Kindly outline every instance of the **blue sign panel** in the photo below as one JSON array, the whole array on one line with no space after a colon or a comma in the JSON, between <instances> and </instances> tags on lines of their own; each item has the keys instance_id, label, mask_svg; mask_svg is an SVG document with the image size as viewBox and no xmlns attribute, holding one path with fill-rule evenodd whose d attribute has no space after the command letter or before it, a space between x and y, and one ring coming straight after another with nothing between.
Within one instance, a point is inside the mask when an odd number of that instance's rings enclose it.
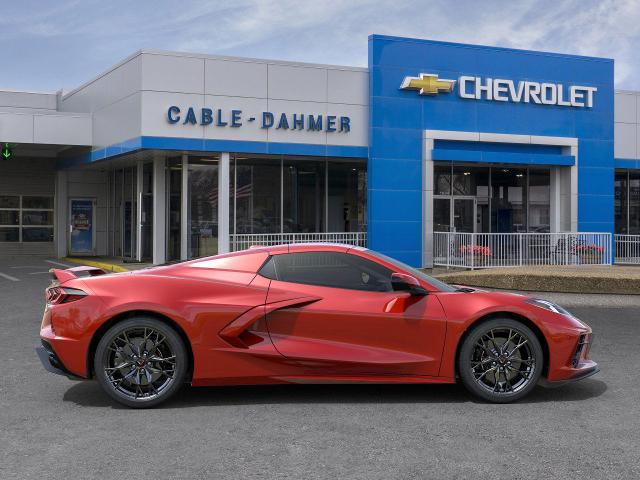
<instances>
[{"instance_id":1,"label":"blue sign panel","mask_svg":"<svg viewBox=\"0 0 640 480\"><path fill-rule=\"evenodd\" d=\"M597 58L373 35L369 39L370 99L369 208L369 246L416 266L423 265L423 190L432 188L432 184L423 185L423 130L438 130L578 138L577 156L573 156L559 148L531 145L501 144L486 142L466 142L463 148L454 141L441 141L433 159L471 161L568 166L577 164L578 187L577 194L578 230L612 232L614 171L613 138L614 118L613 59Z\"/></svg>"},{"instance_id":2,"label":"blue sign panel","mask_svg":"<svg viewBox=\"0 0 640 480\"><path fill-rule=\"evenodd\" d=\"M75 254L91 254L94 252L93 237L93 220L94 216L93 207L93 200L71 200L70 215L71 228L70 241L70 253Z\"/></svg>"}]
</instances>

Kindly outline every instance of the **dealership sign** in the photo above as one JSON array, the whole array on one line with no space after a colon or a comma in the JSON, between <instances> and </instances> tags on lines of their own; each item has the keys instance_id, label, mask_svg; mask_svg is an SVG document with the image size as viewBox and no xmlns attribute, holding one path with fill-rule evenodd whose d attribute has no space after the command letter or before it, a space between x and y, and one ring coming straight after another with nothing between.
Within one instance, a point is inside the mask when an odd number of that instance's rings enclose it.
<instances>
[{"instance_id":1,"label":"dealership sign","mask_svg":"<svg viewBox=\"0 0 640 480\"><path fill-rule=\"evenodd\" d=\"M276 113L264 111L258 116L244 115L242 110L232 110L214 109L206 107L201 108L170 106L167 110L166 118L169 124L213 126L220 127L240 128L244 125L256 122L263 129L319 131L348 133L351 128L350 117L332 115L293 113Z\"/></svg>"},{"instance_id":2,"label":"dealership sign","mask_svg":"<svg viewBox=\"0 0 640 480\"><path fill-rule=\"evenodd\" d=\"M439 79L437 75L421 73L418 77L405 77L400 87L403 90L417 90L420 95L436 95L440 93L452 92L457 82L459 97L464 99L498 101L502 102L525 103L574 107L592 107L596 87L572 85L566 86L560 83L526 81L515 81L508 79L485 78L477 76L460 76L457 80Z\"/></svg>"}]
</instances>

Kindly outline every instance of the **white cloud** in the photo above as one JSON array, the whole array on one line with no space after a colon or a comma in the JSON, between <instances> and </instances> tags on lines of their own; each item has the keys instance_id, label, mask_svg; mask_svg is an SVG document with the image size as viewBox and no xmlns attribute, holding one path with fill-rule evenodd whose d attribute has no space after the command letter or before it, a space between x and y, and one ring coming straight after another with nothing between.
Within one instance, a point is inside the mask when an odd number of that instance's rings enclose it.
<instances>
[{"instance_id":1,"label":"white cloud","mask_svg":"<svg viewBox=\"0 0 640 480\"><path fill-rule=\"evenodd\" d=\"M32 42L43 57L55 55L56 41L71 45L64 62L91 63L91 68L104 69L117 60L140 48L148 47L175 50L365 66L367 62L367 35L375 33L616 58L616 80L619 87L640 89L640 64L637 50L640 43L640 0L524 0L520 1L432 0L352 0L348 2L333 0L241 0L229 2L151 0L135 2L61 1L46 3L46 8L29 6L30 0L15 4L0 17L0 51L16 40ZM18 62L39 62L38 58L22 55Z\"/></svg>"}]
</instances>

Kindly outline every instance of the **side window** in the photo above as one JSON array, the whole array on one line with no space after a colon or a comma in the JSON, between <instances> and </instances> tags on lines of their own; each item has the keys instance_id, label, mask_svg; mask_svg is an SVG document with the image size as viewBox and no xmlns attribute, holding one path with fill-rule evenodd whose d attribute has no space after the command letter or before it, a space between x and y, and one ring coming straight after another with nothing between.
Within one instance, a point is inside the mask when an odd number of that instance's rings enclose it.
<instances>
[{"instance_id":1,"label":"side window","mask_svg":"<svg viewBox=\"0 0 640 480\"><path fill-rule=\"evenodd\" d=\"M301 252L289 254L275 255L263 266L260 272L264 277L276 279L280 281L354 290L381 292L392 291L390 278L392 271L376 263L358 256L336 252Z\"/></svg>"}]
</instances>

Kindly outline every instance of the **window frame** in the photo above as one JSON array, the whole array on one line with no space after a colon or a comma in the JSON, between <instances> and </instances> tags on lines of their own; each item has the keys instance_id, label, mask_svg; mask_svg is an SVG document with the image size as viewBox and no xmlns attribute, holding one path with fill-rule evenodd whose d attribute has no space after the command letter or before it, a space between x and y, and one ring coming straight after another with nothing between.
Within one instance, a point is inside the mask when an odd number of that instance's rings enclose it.
<instances>
[{"instance_id":1,"label":"window frame","mask_svg":"<svg viewBox=\"0 0 640 480\"><path fill-rule=\"evenodd\" d=\"M2 195L8 197L18 197L18 207L6 208L0 208L0 211L10 211L18 213L18 223L11 225L1 224L0 228L14 228L18 230L18 241L0 241L1 244L8 243L12 244L19 243L53 243L55 240L55 195ZM46 229L52 229L52 239L45 241L25 241L23 233L24 229ZM50 212L53 223L49 224L36 225L24 223L24 214L30 212ZM39 198L37 197L50 199L52 208L24 208L24 198Z\"/></svg>"}]
</instances>

